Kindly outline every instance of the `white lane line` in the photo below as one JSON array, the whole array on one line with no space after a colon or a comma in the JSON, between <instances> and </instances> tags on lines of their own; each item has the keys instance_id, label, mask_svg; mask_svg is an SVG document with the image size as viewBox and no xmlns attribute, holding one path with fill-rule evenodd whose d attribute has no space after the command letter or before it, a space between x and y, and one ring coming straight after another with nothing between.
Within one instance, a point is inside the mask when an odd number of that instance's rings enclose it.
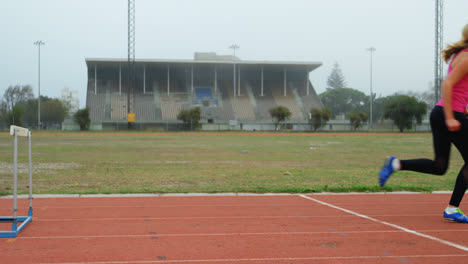
<instances>
[{"instance_id":1,"label":"white lane line","mask_svg":"<svg viewBox=\"0 0 468 264\"><path fill-rule=\"evenodd\" d=\"M92 238L135 238L158 237L184 237L207 236L279 236L302 235L309 235L324 234L326 235L337 234L336 230L331 231L315 231L307 232L309 231L287 232L249 232L243 233L239 232L229 233L192 233L170 234L163 234L159 233L149 234L137 234L93 235L84 235L40 236L25 236L17 237L17 239L74 239L83 238L87 239ZM340 233L351 234L370 234L393 233L403 233L408 231L400 230L386 230L348 231L340 231ZM426 232L460 232L460 230L419 230ZM468 230L462 230L462 232L467 232Z\"/></svg>"},{"instance_id":2,"label":"white lane line","mask_svg":"<svg viewBox=\"0 0 468 264\"><path fill-rule=\"evenodd\" d=\"M35 209L40 209L44 208L51 209L80 209L119 208L133 208L137 209L148 208L158 208L197 207L255 207L272 206L272 203L253 203L251 204L194 204L156 205L135 204L131 205L100 205L78 206L46 206L48 205L40 206L36 206ZM368 203L370 202L363 203L346 203L340 202L339 205L403 205L407 205L407 203ZM286 203L282 204L275 204L281 206L310 206L310 204ZM440 202L416 202L411 205L420 205L443 204ZM8 205L5 207L0 207L0 210L7 210L11 211L12 209ZM21 209L28 209L28 205L19 205L18 208Z\"/></svg>"},{"instance_id":3,"label":"white lane line","mask_svg":"<svg viewBox=\"0 0 468 264\"><path fill-rule=\"evenodd\" d=\"M458 244L425 234L412 230L390 223L373 218L366 215L360 214L353 211L342 208L322 201L303 195L298 195L301 197L315 202L335 209L354 215L359 217L379 223L385 225L398 229L411 234L432 240L461 250L468 252L468 247L463 246Z\"/></svg>"},{"instance_id":4,"label":"white lane line","mask_svg":"<svg viewBox=\"0 0 468 264\"><path fill-rule=\"evenodd\" d=\"M113 261L91 262L78 262L46 263L39 263L42 264L126 264L133 263L137 264L152 263L201 263L228 262L228 263L237 262L263 262L270 261L268 262L279 261L294 261L317 260L348 260L371 259L391 259L406 258L404 259L413 258L450 258L467 257L468 255L409 255L405 256L360 256L338 257L309 257L287 258L255 258L233 259L217 259L183 260L157 260L135 261Z\"/></svg>"},{"instance_id":5,"label":"white lane line","mask_svg":"<svg viewBox=\"0 0 468 264\"><path fill-rule=\"evenodd\" d=\"M137 204L138 203L131 205L100 205L78 206L46 206L48 205L40 206L36 206L35 209L40 209L44 208L51 209L92 209L97 208L95 209L106 208L133 208L137 209L152 208L170 208L175 207L173 208L182 207L258 207L273 206L273 203L263 203L241 204L190 204L168 205L159 205ZM281 206L311 206L306 203L299 204L295 203L286 203L284 204L274 204ZM10 210L11 212L11 207L0 207L0 210ZM18 206L19 209L23 208L28 209L28 204L23 206Z\"/></svg>"},{"instance_id":6,"label":"white lane line","mask_svg":"<svg viewBox=\"0 0 468 264\"><path fill-rule=\"evenodd\" d=\"M326 218L347 217L355 217L351 215L324 215L320 216L314 215L307 215L285 216L279 216L211 216L189 217L150 217L116 218L87 218L83 219L77 218L66 218L62 219L58 218L49 219L45 218L34 218L34 222L52 222L75 221L124 221L147 220L179 220L202 219L250 219L273 218ZM376 217L410 217L433 216L440 216L440 214L408 214L390 215L383 214L379 215L370 215Z\"/></svg>"},{"instance_id":7,"label":"white lane line","mask_svg":"<svg viewBox=\"0 0 468 264\"><path fill-rule=\"evenodd\" d=\"M157 233L153 234L128 234L106 235L80 235L58 236L25 236L17 237L17 239L59 239L96 238L133 238L156 237L174 237L215 236L263 236L268 235L272 236L275 235L304 235L327 234L337 234L337 231L318 231L316 232L251 232L243 233L239 232L229 233L197 233L165 234L161 234ZM359 233L357 234L366 233L399 233L404 231L392 230L386 231L351 231L345 233Z\"/></svg>"},{"instance_id":8,"label":"white lane line","mask_svg":"<svg viewBox=\"0 0 468 264\"><path fill-rule=\"evenodd\" d=\"M52 222L75 221L124 221L147 220L181 220L214 219L254 219L271 218L275 219L282 218L301 218L305 217L314 218L332 218L330 217L336 218L336 216L229 216L223 217L221 216L217 217L213 216L213 217L208 216L206 217L146 217L124 218L105 218L75 219L55 219L35 218L34 221L37 222ZM339 217L354 217L352 216L344 215Z\"/></svg>"},{"instance_id":9,"label":"white lane line","mask_svg":"<svg viewBox=\"0 0 468 264\"><path fill-rule=\"evenodd\" d=\"M140 194L138 194L35 194L34 199L46 199L69 198L143 198L166 197L211 197L215 196L222 197L238 197L255 196L259 197L278 196L295 196L295 193L165 193L167 194L154 193ZM376 192L372 193L354 192L347 192L343 193L331 192L311 193L307 195L314 195L318 196L323 195L332 195L336 196L345 195L347 196L352 195L421 195L421 192L399 191L393 192ZM434 191L430 194L451 194L453 191ZM0 201L3 199L10 199L14 197L11 195L7 195L5 196L0 196ZM18 195L18 199L27 199L29 195Z\"/></svg>"}]
</instances>

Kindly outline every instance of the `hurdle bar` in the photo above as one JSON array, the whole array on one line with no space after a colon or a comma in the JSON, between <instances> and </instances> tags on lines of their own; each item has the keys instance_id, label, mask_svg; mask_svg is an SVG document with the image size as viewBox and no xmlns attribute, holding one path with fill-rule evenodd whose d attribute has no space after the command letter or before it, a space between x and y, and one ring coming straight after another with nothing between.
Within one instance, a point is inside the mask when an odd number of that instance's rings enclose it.
<instances>
[{"instance_id":1,"label":"hurdle bar","mask_svg":"<svg viewBox=\"0 0 468 264\"><path fill-rule=\"evenodd\" d=\"M32 195L32 162L31 139L31 132L25 128L11 125L10 128L10 135L14 136L14 177L13 200L13 217L0 217L0 222L11 222L12 226L11 231L0 231L0 238L16 238L21 231L33 220ZM29 167L29 205L28 216L17 216L17 198L18 176L18 136L23 137L28 137ZM18 228L18 222L21 222L21 224Z\"/></svg>"}]
</instances>

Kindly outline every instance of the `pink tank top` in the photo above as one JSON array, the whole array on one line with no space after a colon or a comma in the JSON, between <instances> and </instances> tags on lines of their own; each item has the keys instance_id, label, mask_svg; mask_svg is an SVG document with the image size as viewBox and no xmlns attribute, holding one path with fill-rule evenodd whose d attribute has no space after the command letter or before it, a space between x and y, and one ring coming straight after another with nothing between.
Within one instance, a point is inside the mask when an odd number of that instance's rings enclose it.
<instances>
[{"instance_id":1,"label":"pink tank top","mask_svg":"<svg viewBox=\"0 0 468 264\"><path fill-rule=\"evenodd\" d=\"M453 111L464 113L468 103L468 75L467 73L460 81L456 83L452 89L452 107ZM448 68L448 75L453 70L452 65L453 62L456 57L460 52L459 53L454 56L451 61ZM436 105L444 107L443 101L442 97ZM461 51L462 52L468 52L468 48Z\"/></svg>"}]
</instances>

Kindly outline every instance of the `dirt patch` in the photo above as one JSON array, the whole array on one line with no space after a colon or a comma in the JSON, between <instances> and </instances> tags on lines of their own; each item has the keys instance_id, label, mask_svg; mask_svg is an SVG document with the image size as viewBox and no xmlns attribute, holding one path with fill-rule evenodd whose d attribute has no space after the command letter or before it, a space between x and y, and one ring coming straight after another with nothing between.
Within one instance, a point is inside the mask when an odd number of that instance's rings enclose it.
<instances>
[{"instance_id":1,"label":"dirt patch","mask_svg":"<svg viewBox=\"0 0 468 264\"><path fill-rule=\"evenodd\" d=\"M82 165L78 163L44 163L34 164L33 162L32 169L33 169L33 173L42 173L40 172L54 173L55 171L69 169L73 169L81 167ZM13 164L11 163L0 162L0 170L1 172L6 174L13 173ZM28 168L28 163L18 163L18 173L28 173L29 169Z\"/></svg>"}]
</instances>

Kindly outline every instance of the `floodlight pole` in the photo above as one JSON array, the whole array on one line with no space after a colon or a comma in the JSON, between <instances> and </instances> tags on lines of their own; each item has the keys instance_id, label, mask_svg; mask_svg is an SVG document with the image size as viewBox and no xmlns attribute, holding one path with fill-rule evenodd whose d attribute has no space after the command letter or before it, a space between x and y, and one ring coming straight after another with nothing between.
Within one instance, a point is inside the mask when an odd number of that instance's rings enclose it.
<instances>
[{"instance_id":1,"label":"floodlight pole","mask_svg":"<svg viewBox=\"0 0 468 264\"><path fill-rule=\"evenodd\" d=\"M233 49L233 54L232 58L233 66L233 82L234 100L234 119L237 124L237 115L236 94L236 72L235 55L235 50L241 48L236 44L234 44L229 47L229 48Z\"/></svg>"},{"instance_id":2,"label":"floodlight pole","mask_svg":"<svg viewBox=\"0 0 468 264\"><path fill-rule=\"evenodd\" d=\"M373 47L371 47L366 50L370 52L370 114L369 125L369 129L373 128L372 127L373 115L373 106L372 108L373 102L373 94L372 90L373 82L373 52L375 52L377 50Z\"/></svg>"},{"instance_id":3,"label":"floodlight pole","mask_svg":"<svg viewBox=\"0 0 468 264\"><path fill-rule=\"evenodd\" d=\"M135 65L135 0L128 0L128 76L127 99L127 114L128 128L132 128L133 125L128 118L130 113L134 113L134 104L135 100L130 100L131 94L133 98L136 88Z\"/></svg>"},{"instance_id":4,"label":"floodlight pole","mask_svg":"<svg viewBox=\"0 0 468 264\"><path fill-rule=\"evenodd\" d=\"M40 72L40 51L41 45L45 45L45 43L41 40L39 40L33 43L33 44L38 46L38 128L40 131L40 75L41 77Z\"/></svg>"},{"instance_id":5,"label":"floodlight pole","mask_svg":"<svg viewBox=\"0 0 468 264\"><path fill-rule=\"evenodd\" d=\"M443 8L443 0L436 0L435 3L435 51L434 82L434 91L435 97L434 99L436 103L440 99L441 93L441 86L443 78L443 61L440 53L443 47L443 19L444 15Z\"/></svg>"}]
</instances>

